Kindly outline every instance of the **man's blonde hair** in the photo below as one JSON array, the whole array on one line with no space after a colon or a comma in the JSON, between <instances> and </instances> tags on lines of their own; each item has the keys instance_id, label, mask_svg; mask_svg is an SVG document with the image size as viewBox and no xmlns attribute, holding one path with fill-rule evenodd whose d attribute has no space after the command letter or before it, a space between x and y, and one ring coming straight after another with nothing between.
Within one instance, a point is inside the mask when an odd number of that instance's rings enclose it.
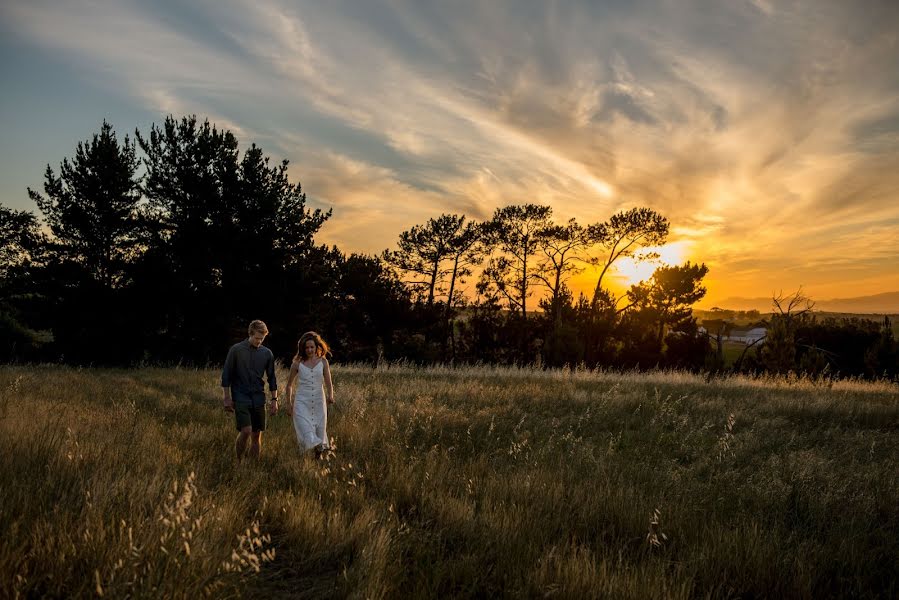
<instances>
[{"instance_id":1,"label":"man's blonde hair","mask_svg":"<svg viewBox=\"0 0 899 600\"><path fill-rule=\"evenodd\" d=\"M263 321L259 320L253 320L248 327L248 334L251 335L255 332L261 333L268 336L269 331L266 325Z\"/></svg>"}]
</instances>

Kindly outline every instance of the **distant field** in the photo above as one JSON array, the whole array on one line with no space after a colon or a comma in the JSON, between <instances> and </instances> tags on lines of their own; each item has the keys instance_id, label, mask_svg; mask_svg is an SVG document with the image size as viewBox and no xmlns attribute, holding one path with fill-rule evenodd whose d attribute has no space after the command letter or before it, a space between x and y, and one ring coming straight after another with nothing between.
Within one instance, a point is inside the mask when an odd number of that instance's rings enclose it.
<instances>
[{"instance_id":1,"label":"distant field","mask_svg":"<svg viewBox=\"0 0 899 600\"><path fill-rule=\"evenodd\" d=\"M748 354L755 351L759 347L758 344L751 349L747 351L747 345L742 343L726 341L721 345L723 346L724 362L725 367L729 368L733 366L736 362L744 353Z\"/></svg>"},{"instance_id":2,"label":"distant field","mask_svg":"<svg viewBox=\"0 0 899 600\"><path fill-rule=\"evenodd\" d=\"M337 457L325 465L300 457L287 416L273 418L260 462L236 466L232 460L233 424L219 407L218 372L206 370L85 370L49 367L0 367L0 476L0 597L272 597L343 598L469 597L750 598L898 597L899 593L899 390L895 384L732 378L710 381L684 373L610 373L479 368L459 369L335 367L338 402L329 429L337 444Z\"/></svg>"}]
</instances>

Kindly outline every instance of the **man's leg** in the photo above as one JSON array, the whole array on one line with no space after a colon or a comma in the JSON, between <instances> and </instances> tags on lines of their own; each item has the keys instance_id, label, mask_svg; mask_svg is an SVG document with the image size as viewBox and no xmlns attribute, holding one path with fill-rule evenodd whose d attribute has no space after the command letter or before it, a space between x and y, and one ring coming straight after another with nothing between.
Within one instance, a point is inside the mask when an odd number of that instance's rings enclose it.
<instances>
[{"instance_id":1,"label":"man's leg","mask_svg":"<svg viewBox=\"0 0 899 600\"><path fill-rule=\"evenodd\" d=\"M241 428L235 443L235 448L237 460L239 463L246 452L247 447L247 443L252 435L253 437L252 426L248 426Z\"/></svg>"},{"instance_id":2,"label":"man's leg","mask_svg":"<svg viewBox=\"0 0 899 600\"><path fill-rule=\"evenodd\" d=\"M258 458L261 451L261 447L262 431L252 431L252 442L250 447L249 454L251 458Z\"/></svg>"},{"instance_id":3,"label":"man's leg","mask_svg":"<svg viewBox=\"0 0 899 600\"><path fill-rule=\"evenodd\" d=\"M249 408L246 404L240 403L234 403L236 427L239 433L235 442L236 461L240 462L246 452L248 441L253 431L252 420Z\"/></svg>"},{"instance_id":4,"label":"man's leg","mask_svg":"<svg viewBox=\"0 0 899 600\"><path fill-rule=\"evenodd\" d=\"M251 408L252 439L249 454L251 458L258 458L261 451L261 445L262 433L266 427L267 416L264 403L259 406Z\"/></svg>"}]
</instances>

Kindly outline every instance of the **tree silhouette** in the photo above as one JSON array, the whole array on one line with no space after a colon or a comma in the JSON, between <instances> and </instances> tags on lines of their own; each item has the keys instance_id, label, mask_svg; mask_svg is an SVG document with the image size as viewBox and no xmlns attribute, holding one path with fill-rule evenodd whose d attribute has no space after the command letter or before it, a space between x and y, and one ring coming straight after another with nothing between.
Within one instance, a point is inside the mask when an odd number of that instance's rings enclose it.
<instances>
[{"instance_id":1,"label":"tree silhouette","mask_svg":"<svg viewBox=\"0 0 899 600\"><path fill-rule=\"evenodd\" d=\"M45 218L0 207L0 359L54 360L85 364L134 364L142 361L201 364L221 360L224 348L244 335L247 321L263 317L273 331L267 342L283 361L291 358L300 333L312 328L325 333L340 360L410 359L421 362L438 361L563 364L695 368L723 363L724 320L705 322L718 347L717 361L710 364L709 336L700 333L690 307L706 293L702 281L709 269L703 264L660 267L649 280L630 288L624 308L604 285L606 272L622 257L639 258L668 239L669 221L649 208L633 208L585 229L574 220L554 225L550 207L527 203L498 209L488 223L471 222L465 215L443 214L401 233L397 249L378 257L345 253L316 243L315 236L332 213L308 207L302 187L288 178L288 162L273 163L254 143L241 152L234 134L193 116L170 118L120 143L108 122L60 165L58 176L48 165L42 193L27 190ZM775 298L764 346L748 358L753 367L780 373L797 368L813 372L896 377L899 352L889 320L880 325L863 319L817 319L801 292ZM576 300L567 285L582 263L596 265L598 276L592 299L583 294ZM493 250L496 254L484 267L471 304L459 290L462 284ZM548 289L537 316L527 314L534 284ZM716 316L734 318L736 313L716 311Z\"/></svg>"},{"instance_id":2,"label":"tree silhouette","mask_svg":"<svg viewBox=\"0 0 899 600\"><path fill-rule=\"evenodd\" d=\"M5 282L19 269L28 266L40 257L46 240L40 231L38 221L33 213L26 211L14 211L0 204L0 281Z\"/></svg>"},{"instance_id":3,"label":"tree silhouette","mask_svg":"<svg viewBox=\"0 0 899 600\"><path fill-rule=\"evenodd\" d=\"M643 314L647 320L653 322L657 345L661 349L666 330L683 328L688 320L693 321L691 306L705 296L706 288L701 285L701 281L708 272L708 267L704 264L693 264L688 262L680 266L662 266L657 269L649 281L632 286L627 294L631 305Z\"/></svg>"},{"instance_id":4,"label":"tree silhouette","mask_svg":"<svg viewBox=\"0 0 899 600\"><path fill-rule=\"evenodd\" d=\"M410 337L409 330L413 325L410 309L410 297L406 288L391 269L387 268L379 258L360 254L353 254L347 257L341 256L336 261L337 285L336 312L329 329L334 332L335 352L341 352L340 360L348 361L355 360L373 362L381 358L394 360L405 357L404 342Z\"/></svg>"},{"instance_id":5,"label":"tree silhouette","mask_svg":"<svg viewBox=\"0 0 899 600\"><path fill-rule=\"evenodd\" d=\"M593 242L588 231L577 223L575 219L571 219L564 225L550 225L540 231L538 245L540 257L535 276L551 292L548 306L556 325L560 324L563 305L570 305L570 299L563 301L565 284L572 275L582 272L583 268L578 266L577 262L586 260L582 253Z\"/></svg>"},{"instance_id":6,"label":"tree silhouette","mask_svg":"<svg viewBox=\"0 0 899 600\"><path fill-rule=\"evenodd\" d=\"M331 214L308 209L300 185L288 182L286 161L272 167L260 148L253 145L240 157L237 140L230 131L221 131L207 121L199 125L194 115L177 120L169 116L161 127L154 124L146 137L137 132L146 170L144 191L149 203L148 251L142 263L141 296L159 315L155 328L162 338L176 336L198 361L211 356L241 333L245 322L266 315L272 330L290 303L301 304L317 291L303 287L302 274L305 260L311 259L314 247L313 236ZM166 284L161 288L155 283L164 276Z\"/></svg>"},{"instance_id":7,"label":"tree silhouette","mask_svg":"<svg viewBox=\"0 0 899 600\"><path fill-rule=\"evenodd\" d=\"M877 341L865 352L865 364L868 374L873 377L895 378L899 373L899 346L893 335L892 323L889 316L884 316Z\"/></svg>"},{"instance_id":8,"label":"tree silhouette","mask_svg":"<svg viewBox=\"0 0 899 600\"><path fill-rule=\"evenodd\" d=\"M451 239L450 247L451 251L449 258L451 262L449 290L447 296L447 303L446 308L448 316L456 301L455 290L457 284L465 282L464 278L472 274L472 268L483 263L485 252L485 234L483 225L472 221L467 221L465 216L457 217L459 225Z\"/></svg>"},{"instance_id":9,"label":"tree silhouette","mask_svg":"<svg viewBox=\"0 0 899 600\"><path fill-rule=\"evenodd\" d=\"M0 360L28 359L42 342L40 335L28 323L41 325L40 312L47 307L40 295L38 275L43 265L46 240L39 228L39 224L34 214L26 211L15 211L0 205L0 341Z\"/></svg>"},{"instance_id":10,"label":"tree silhouette","mask_svg":"<svg viewBox=\"0 0 899 600\"><path fill-rule=\"evenodd\" d=\"M141 198L137 171L139 164L134 143L126 136L123 143L119 144L112 126L104 120L100 132L87 142L79 142L73 160L63 159L58 178L48 164L46 171L44 187L45 196L29 188L28 193L41 211L53 235L52 247L61 257L78 263L105 288L110 289L119 284L126 265L133 257L139 238L138 204Z\"/></svg>"},{"instance_id":11,"label":"tree silhouette","mask_svg":"<svg viewBox=\"0 0 899 600\"><path fill-rule=\"evenodd\" d=\"M487 228L490 243L497 245L504 255L493 259L484 270L483 281L495 285L497 290L507 301L511 311L519 313L524 320L527 316L527 299L531 294L530 286L535 281L539 265L535 256L540 247L542 232L551 225L551 207L532 204L506 206L497 210Z\"/></svg>"},{"instance_id":12,"label":"tree silhouette","mask_svg":"<svg viewBox=\"0 0 899 600\"><path fill-rule=\"evenodd\" d=\"M764 342L759 351L759 359L766 369L771 372L782 374L792 370L796 367L797 347L797 330L802 323L810 313L814 306L814 302L804 295L801 288L792 294L785 296L782 292L772 298L773 312L771 318L765 323L767 332L760 342ZM743 356L737 362L737 367L741 364Z\"/></svg>"},{"instance_id":13,"label":"tree silhouette","mask_svg":"<svg viewBox=\"0 0 899 600\"><path fill-rule=\"evenodd\" d=\"M658 246L665 243L669 229L669 221L651 208L634 208L627 211L616 213L606 222L589 226L588 231L590 238L596 242L605 254L593 257L592 264L600 269L594 293L594 301L600 301L603 279L609 268L622 257L633 257L637 251L648 246Z\"/></svg>"},{"instance_id":14,"label":"tree silhouette","mask_svg":"<svg viewBox=\"0 0 899 600\"><path fill-rule=\"evenodd\" d=\"M392 251L388 250L383 253L383 260L410 278L405 281L414 290L426 290L426 292L419 292L419 296L424 296L426 305L431 306L447 275L455 272L444 264L447 260L457 254L453 244L462 229L465 220L464 216L442 214L439 218L431 219L424 225L416 225L400 234L398 244L398 250Z\"/></svg>"},{"instance_id":15,"label":"tree silhouette","mask_svg":"<svg viewBox=\"0 0 899 600\"><path fill-rule=\"evenodd\" d=\"M444 320L447 331L443 339L449 338L451 357L455 361L457 353L456 330L454 319L455 307L461 302L457 299L456 290L457 284L465 283L465 278L471 275L473 267L483 263L486 252L486 240L485 225L467 220L463 215L459 220L459 226L451 240L450 271L450 280L444 316ZM445 347L443 353L446 360L446 352Z\"/></svg>"}]
</instances>

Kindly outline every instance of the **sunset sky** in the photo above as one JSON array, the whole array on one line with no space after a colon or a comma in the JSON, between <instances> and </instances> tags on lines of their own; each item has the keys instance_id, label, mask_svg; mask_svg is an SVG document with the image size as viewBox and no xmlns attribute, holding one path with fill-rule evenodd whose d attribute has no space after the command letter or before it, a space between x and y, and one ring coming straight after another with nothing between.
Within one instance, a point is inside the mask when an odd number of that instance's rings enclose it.
<instances>
[{"instance_id":1,"label":"sunset sky","mask_svg":"<svg viewBox=\"0 0 899 600\"><path fill-rule=\"evenodd\" d=\"M528 1L312 0L89 1L5 0L0 6L0 201L9 208L35 210L25 187L40 188L46 163L55 167L108 119L121 136L171 115L197 114L234 131L244 148L254 141L273 157L291 159L290 178L301 182L312 205L335 210L318 239L349 251L376 253L393 246L400 231L447 211L487 219L499 205L530 202L551 205L557 220L602 221L618 210L647 205L671 219L671 245L661 253L671 261L696 260L709 265L707 305L730 296L765 296L801 286L812 298L851 297L899 290L899 1L767 0ZM574 286L592 289L592 273L585 273Z\"/></svg>"}]
</instances>

